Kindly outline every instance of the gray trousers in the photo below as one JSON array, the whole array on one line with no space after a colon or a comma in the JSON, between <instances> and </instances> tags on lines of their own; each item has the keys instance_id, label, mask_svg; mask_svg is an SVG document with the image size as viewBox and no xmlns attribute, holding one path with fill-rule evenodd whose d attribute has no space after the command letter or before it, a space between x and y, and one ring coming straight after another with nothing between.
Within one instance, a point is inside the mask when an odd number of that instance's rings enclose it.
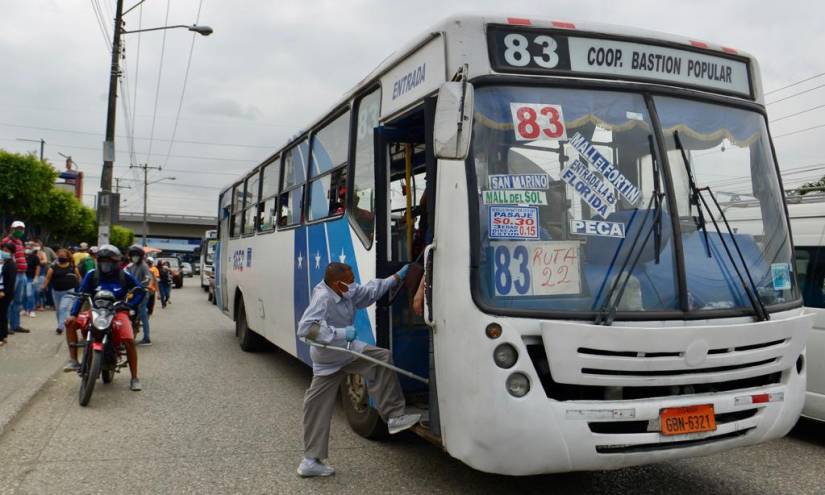
<instances>
[{"instance_id":1,"label":"gray trousers","mask_svg":"<svg viewBox=\"0 0 825 495\"><path fill-rule=\"evenodd\" d=\"M338 390L342 382L348 374L358 374L365 377L369 394L375 401L379 413L384 420L404 414L405 408L405 401L396 372L363 359L356 359L335 373L324 376L314 376L310 385L305 394L303 409L303 421L305 458L327 459L328 455L328 448L331 418L334 411ZM389 350L368 345L362 353L392 364L391 352Z\"/></svg>"}]
</instances>

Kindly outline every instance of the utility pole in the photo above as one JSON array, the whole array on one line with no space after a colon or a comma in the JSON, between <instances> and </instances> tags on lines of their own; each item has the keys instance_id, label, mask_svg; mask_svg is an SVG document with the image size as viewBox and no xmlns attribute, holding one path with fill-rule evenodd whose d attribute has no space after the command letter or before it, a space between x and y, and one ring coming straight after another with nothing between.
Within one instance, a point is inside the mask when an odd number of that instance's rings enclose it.
<instances>
[{"instance_id":1,"label":"utility pole","mask_svg":"<svg viewBox=\"0 0 825 495\"><path fill-rule=\"evenodd\" d=\"M121 53L121 43L123 8L123 0L117 0L116 7L114 25L108 100L107 120L105 140L103 148L103 166L101 176L101 190L103 197L112 191L113 165L115 157L115 150L114 141L115 137L117 86L120 73L119 64ZM99 219L98 245L108 244L111 221L111 209L108 196L105 201L98 201L98 207L104 206L107 210Z\"/></svg>"},{"instance_id":2,"label":"utility pole","mask_svg":"<svg viewBox=\"0 0 825 495\"><path fill-rule=\"evenodd\" d=\"M141 165L130 165L130 169L137 168L143 170L144 177L143 184L143 215L142 238L142 246L147 246L148 225L147 218L147 209L148 187L148 170L156 170L161 171L161 166L154 167L145 163Z\"/></svg>"},{"instance_id":3,"label":"utility pole","mask_svg":"<svg viewBox=\"0 0 825 495\"><path fill-rule=\"evenodd\" d=\"M18 141L32 142L39 143L40 145L40 156L39 156L41 163L44 159L44 152L45 140L41 138L37 140L31 139L17 138Z\"/></svg>"},{"instance_id":4,"label":"utility pole","mask_svg":"<svg viewBox=\"0 0 825 495\"><path fill-rule=\"evenodd\" d=\"M125 181L129 179L119 178L114 178L115 184L115 192L119 192L121 189L131 189L131 186L121 186L120 183L121 181Z\"/></svg>"}]
</instances>

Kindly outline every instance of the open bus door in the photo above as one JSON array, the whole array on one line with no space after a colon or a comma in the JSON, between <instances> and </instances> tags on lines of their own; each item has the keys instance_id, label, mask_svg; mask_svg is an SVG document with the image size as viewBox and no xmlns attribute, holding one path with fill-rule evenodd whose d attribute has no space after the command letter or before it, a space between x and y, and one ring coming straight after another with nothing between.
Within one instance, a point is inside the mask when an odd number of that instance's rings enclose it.
<instances>
[{"instance_id":1,"label":"open bus door","mask_svg":"<svg viewBox=\"0 0 825 495\"><path fill-rule=\"evenodd\" d=\"M376 130L376 154L377 216L376 239L377 275L387 277L409 262L421 268L409 272L422 274L425 248L432 242L435 213L436 161L433 151L432 132L435 109L435 99L431 98L418 107ZM409 407L419 407L429 412L423 416L432 434L439 435L432 354L432 335L422 316L413 311L413 300L418 284L412 283L405 287L392 302L385 301L376 308L377 341L379 346L391 348L395 364L431 380L428 386L405 377L400 377Z\"/></svg>"}]
</instances>

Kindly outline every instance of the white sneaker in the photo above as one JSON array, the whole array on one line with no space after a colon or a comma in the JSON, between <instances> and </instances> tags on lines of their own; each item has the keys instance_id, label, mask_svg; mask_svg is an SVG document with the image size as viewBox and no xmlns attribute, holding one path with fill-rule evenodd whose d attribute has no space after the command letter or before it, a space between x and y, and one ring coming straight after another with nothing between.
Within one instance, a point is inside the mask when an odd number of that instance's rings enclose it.
<instances>
[{"instance_id":1,"label":"white sneaker","mask_svg":"<svg viewBox=\"0 0 825 495\"><path fill-rule=\"evenodd\" d=\"M310 459L304 458L297 469L298 475L302 477L324 477L333 475L335 473L335 469L315 459Z\"/></svg>"},{"instance_id":2,"label":"white sneaker","mask_svg":"<svg viewBox=\"0 0 825 495\"><path fill-rule=\"evenodd\" d=\"M402 415L388 420L388 429L390 434L395 434L405 430L413 426L419 422L421 418L421 414L408 414L406 415Z\"/></svg>"},{"instance_id":3,"label":"white sneaker","mask_svg":"<svg viewBox=\"0 0 825 495\"><path fill-rule=\"evenodd\" d=\"M28 316L32 318L35 318L37 316L35 312L34 311L30 311L32 312L29 312Z\"/></svg>"}]
</instances>

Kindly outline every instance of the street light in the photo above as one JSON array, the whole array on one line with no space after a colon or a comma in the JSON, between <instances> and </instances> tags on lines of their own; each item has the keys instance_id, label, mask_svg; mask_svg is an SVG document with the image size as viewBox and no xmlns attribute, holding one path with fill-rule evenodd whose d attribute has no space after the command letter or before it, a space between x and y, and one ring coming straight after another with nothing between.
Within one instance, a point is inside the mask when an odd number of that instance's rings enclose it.
<instances>
[{"instance_id":1,"label":"street light","mask_svg":"<svg viewBox=\"0 0 825 495\"><path fill-rule=\"evenodd\" d=\"M146 0L140 0L124 12L123 7L124 0L117 0L115 14L109 87L106 132L103 153L104 160L101 176L101 199L97 205L105 205L99 220L98 246L109 242L109 230L112 218L110 201L108 197L111 193L113 178L113 164L115 157L115 149L114 145L117 89L117 84L120 73L121 38L123 34L181 28L206 36L212 34L213 30L210 26L184 25L177 25L128 31L123 28L123 17Z\"/></svg>"},{"instance_id":2,"label":"street light","mask_svg":"<svg viewBox=\"0 0 825 495\"><path fill-rule=\"evenodd\" d=\"M208 36L213 33L213 29L209 26L187 25L174 25L168 26L159 27L128 31L121 28L121 34L128 34L162 30L180 28L184 28L190 31L195 32L204 36Z\"/></svg>"}]
</instances>

